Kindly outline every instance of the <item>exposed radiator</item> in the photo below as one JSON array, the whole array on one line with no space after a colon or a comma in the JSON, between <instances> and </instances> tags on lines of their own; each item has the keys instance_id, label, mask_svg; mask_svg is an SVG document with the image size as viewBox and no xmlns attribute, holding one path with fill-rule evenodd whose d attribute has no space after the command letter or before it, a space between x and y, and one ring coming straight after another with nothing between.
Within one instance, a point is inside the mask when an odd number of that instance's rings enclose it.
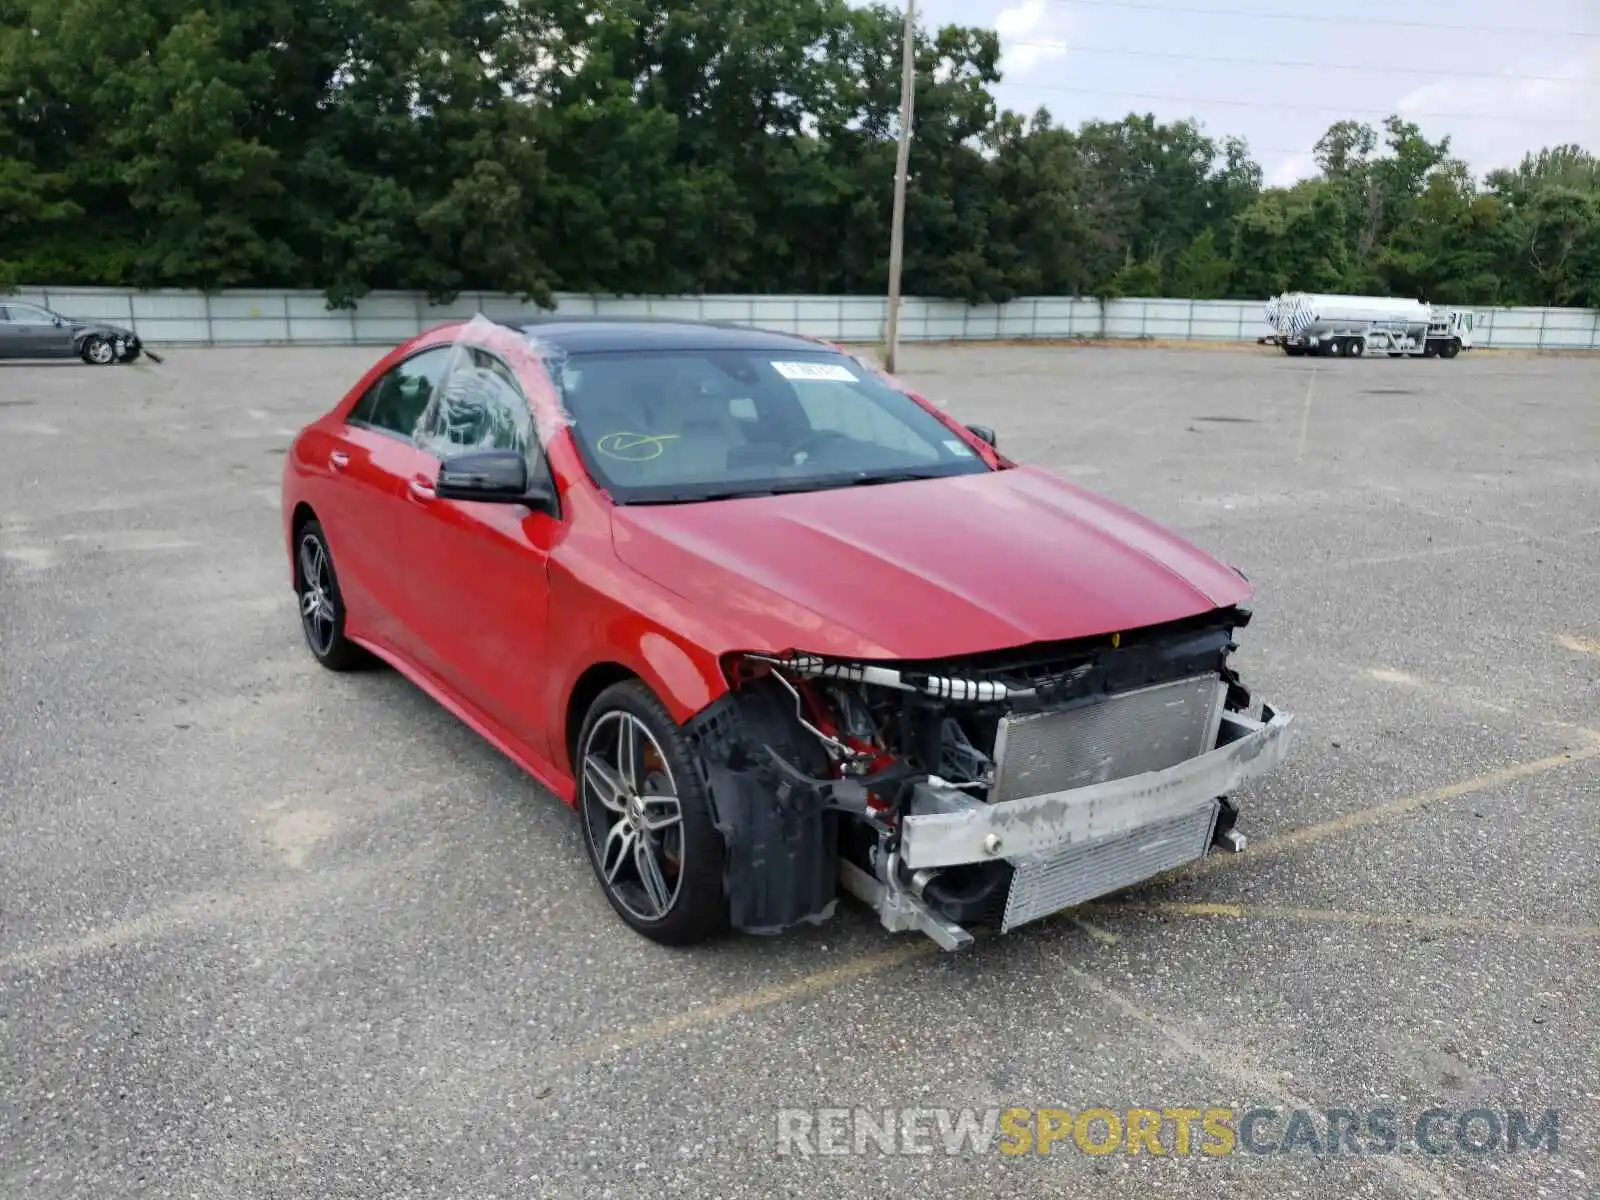
<instances>
[{"instance_id":1,"label":"exposed radiator","mask_svg":"<svg viewBox=\"0 0 1600 1200\"><path fill-rule=\"evenodd\" d=\"M1057 711L1011 714L1001 720L995 746L996 776L990 800L1001 802L1083 786L1170 767L1211 749L1215 745L1226 689L1216 674L1210 674L1107 696Z\"/></svg>"},{"instance_id":2,"label":"exposed radiator","mask_svg":"<svg viewBox=\"0 0 1600 1200\"><path fill-rule=\"evenodd\" d=\"M1073 845L1045 854L1016 858L1002 925L1002 932L1131 885L1202 856L1209 846L1220 804L1213 800L1202 808L1122 833Z\"/></svg>"}]
</instances>

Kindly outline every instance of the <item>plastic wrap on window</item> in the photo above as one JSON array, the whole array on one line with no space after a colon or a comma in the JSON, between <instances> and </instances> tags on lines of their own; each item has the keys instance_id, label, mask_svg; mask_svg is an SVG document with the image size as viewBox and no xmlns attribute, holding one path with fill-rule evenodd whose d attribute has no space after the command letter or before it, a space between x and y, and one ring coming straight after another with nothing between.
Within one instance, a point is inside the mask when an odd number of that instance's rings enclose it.
<instances>
[{"instance_id":1,"label":"plastic wrap on window","mask_svg":"<svg viewBox=\"0 0 1600 1200\"><path fill-rule=\"evenodd\" d=\"M518 429L524 437L535 431L539 442L547 447L552 439L574 422L563 397L572 371L565 351L530 332L478 315L456 327L452 342L457 351L436 402L446 407L444 425L458 428L462 437L474 439L470 445L451 440L451 452L464 453L497 445L484 439L504 435L507 430L495 423L474 427L478 410L487 397L487 389L501 384L494 358L511 370L513 386L525 393L528 426ZM494 359L474 354L473 350L487 351Z\"/></svg>"}]
</instances>

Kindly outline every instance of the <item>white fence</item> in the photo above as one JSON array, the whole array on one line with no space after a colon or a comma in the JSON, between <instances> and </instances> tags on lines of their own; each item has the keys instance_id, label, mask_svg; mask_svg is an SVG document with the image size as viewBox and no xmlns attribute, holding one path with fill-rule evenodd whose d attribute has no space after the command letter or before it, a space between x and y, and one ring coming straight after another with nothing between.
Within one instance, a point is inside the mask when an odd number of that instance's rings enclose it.
<instances>
[{"instance_id":1,"label":"white fence","mask_svg":"<svg viewBox=\"0 0 1600 1200\"><path fill-rule=\"evenodd\" d=\"M430 304L419 293L373 292L353 310L330 310L320 292L240 290L212 294L175 290L147 291L64 287L20 289L18 298L42 303L67 315L103 320L131 328L152 345L314 345L395 344L435 325L480 313L499 318L543 312L504 294L468 292L444 307ZM1040 297L1018 299L1002 305L969 306L955 301L907 299L901 309L901 337L909 341L1074 339L1129 339L1252 341L1266 333L1263 302ZM559 315L632 315L720 320L856 343L877 343L884 337L885 301L880 297L763 296L614 297L564 294L557 297ZM1600 350L1600 310L1551 308L1478 309L1474 342L1488 348Z\"/></svg>"}]
</instances>

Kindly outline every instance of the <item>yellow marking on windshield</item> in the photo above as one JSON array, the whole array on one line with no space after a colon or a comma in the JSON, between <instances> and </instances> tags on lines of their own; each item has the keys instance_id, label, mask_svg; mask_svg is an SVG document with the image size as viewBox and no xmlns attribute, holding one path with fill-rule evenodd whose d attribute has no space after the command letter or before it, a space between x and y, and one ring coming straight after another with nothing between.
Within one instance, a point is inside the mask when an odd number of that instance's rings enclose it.
<instances>
[{"instance_id":1,"label":"yellow marking on windshield","mask_svg":"<svg viewBox=\"0 0 1600 1200\"><path fill-rule=\"evenodd\" d=\"M603 455L624 461L637 462L647 461L660 457L664 451L666 442L677 439L682 435L653 435L619 431L601 437L596 444L597 450Z\"/></svg>"}]
</instances>

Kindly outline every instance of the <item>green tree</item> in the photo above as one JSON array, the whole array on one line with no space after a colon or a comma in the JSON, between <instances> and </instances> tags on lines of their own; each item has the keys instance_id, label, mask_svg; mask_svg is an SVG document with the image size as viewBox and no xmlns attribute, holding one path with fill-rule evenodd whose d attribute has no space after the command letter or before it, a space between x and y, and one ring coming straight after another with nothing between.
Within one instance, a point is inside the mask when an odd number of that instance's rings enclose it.
<instances>
[{"instance_id":1,"label":"green tree","mask_svg":"<svg viewBox=\"0 0 1600 1200\"><path fill-rule=\"evenodd\" d=\"M1219 252L1216 241L1216 230L1207 227L1176 258L1169 276L1171 293L1176 296L1198 299L1213 299L1225 297L1228 293L1233 271L1233 263Z\"/></svg>"},{"instance_id":2,"label":"green tree","mask_svg":"<svg viewBox=\"0 0 1600 1200\"><path fill-rule=\"evenodd\" d=\"M1129 262L1099 288L1096 294L1103 299L1112 299L1126 297L1158 297L1163 294L1161 266L1154 260Z\"/></svg>"},{"instance_id":3,"label":"green tree","mask_svg":"<svg viewBox=\"0 0 1600 1200\"><path fill-rule=\"evenodd\" d=\"M420 289L441 300L467 289L505 289L548 304L554 291L880 293L885 286L901 70L901 11L845 0L0 0L0 282L312 286L345 305L376 288ZM1438 142L1403 120L1334 123L1317 144L1318 179L1269 189L1245 142L1142 113L1060 129L1043 109L1026 117L996 108L1001 42L986 30L948 26L919 28L904 284L910 292L983 303L1023 294L1155 294L1261 297L1289 287L1392 292L1458 302L1595 303L1597 160L1576 145L1550 146L1480 182Z\"/></svg>"}]
</instances>

